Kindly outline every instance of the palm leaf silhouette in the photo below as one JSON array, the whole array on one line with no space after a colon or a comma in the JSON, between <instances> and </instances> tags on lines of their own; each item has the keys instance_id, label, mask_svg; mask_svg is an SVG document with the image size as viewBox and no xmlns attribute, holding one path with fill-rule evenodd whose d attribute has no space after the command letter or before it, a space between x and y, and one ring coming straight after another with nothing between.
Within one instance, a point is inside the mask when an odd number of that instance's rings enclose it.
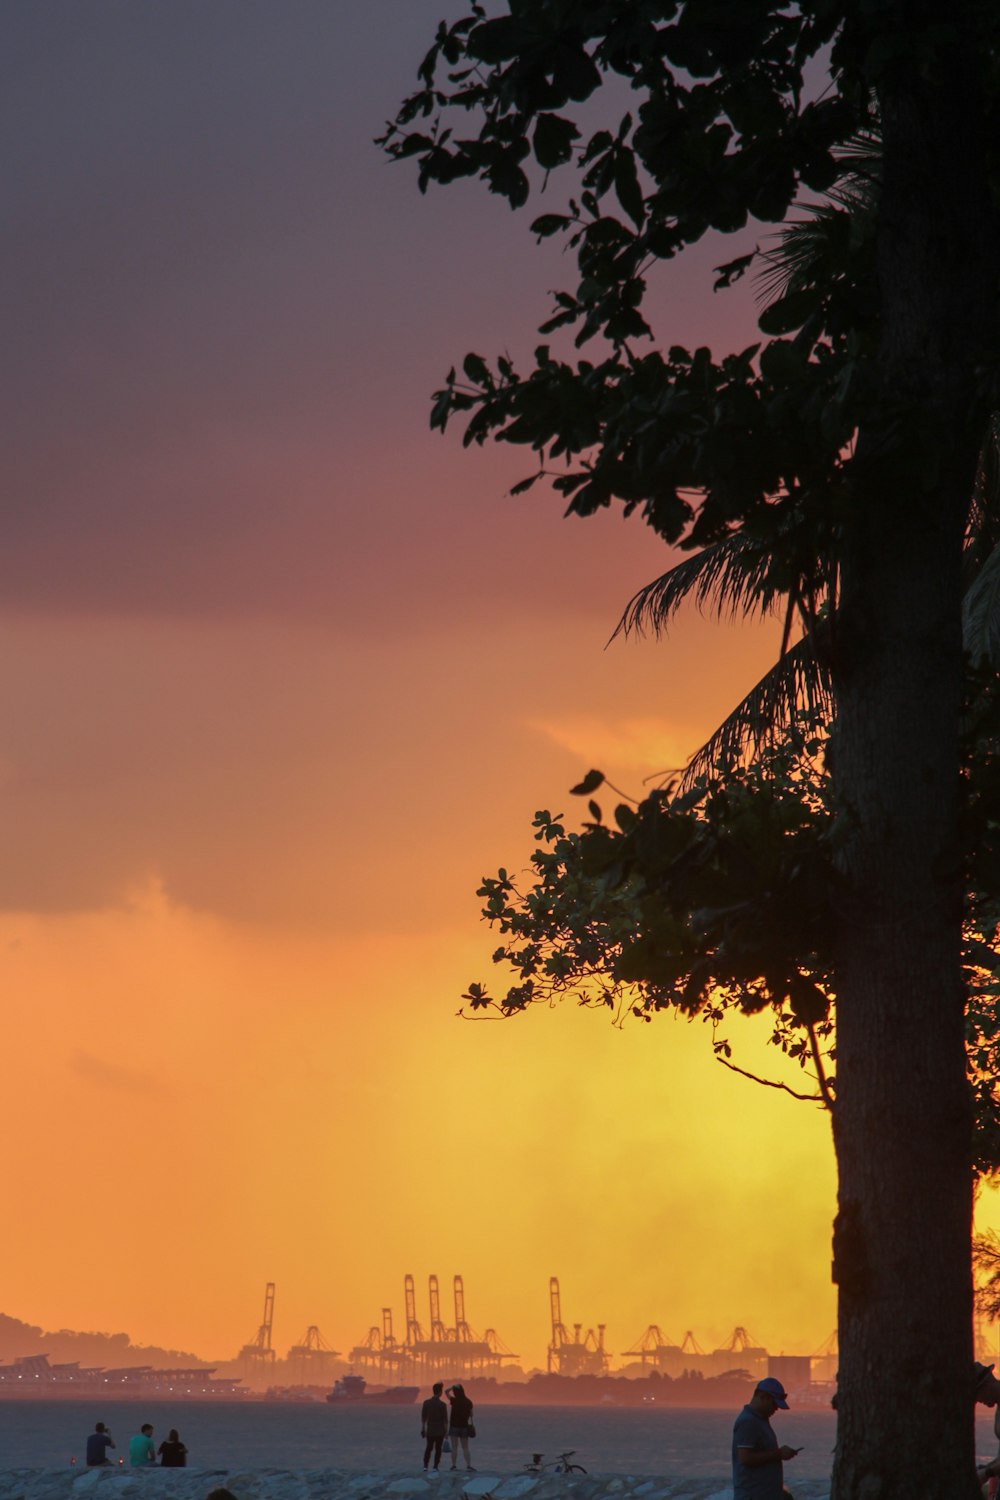
<instances>
[{"instance_id":1,"label":"palm leaf silhouette","mask_svg":"<svg viewBox=\"0 0 1000 1500\"><path fill-rule=\"evenodd\" d=\"M671 617L691 594L700 609L711 608L719 618L727 615L732 618L769 612L783 592L769 581L774 555L759 539L734 533L677 564L639 591L629 602L612 636L652 633L658 636L665 632Z\"/></svg>"},{"instance_id":2,"label":"palm leaf silhouette","mask_svg":"<svg viewBox=\"0 0 1000 1500\"><path fill-rule=\"evenodd\" d=\"M691 758L678 784L678 789L683 792L701 778L714 779L757 747L771 739L779 728L789 724L802 712L815 712L828 723L833 714L834 702L828 666L815 649L812 638L802 637L784 653L778 661L757 683Z\"/></svg>"}]
</instances>

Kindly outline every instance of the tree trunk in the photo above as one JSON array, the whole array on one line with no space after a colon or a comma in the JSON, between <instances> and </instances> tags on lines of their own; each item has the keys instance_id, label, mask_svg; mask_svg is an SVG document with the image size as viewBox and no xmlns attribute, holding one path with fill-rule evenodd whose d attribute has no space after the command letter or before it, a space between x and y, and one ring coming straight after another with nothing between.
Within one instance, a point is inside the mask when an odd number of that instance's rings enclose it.
<instances>
[{"instance_id":1,"label":"tree trunk","mask_svg":"<svg viewBox=\"0 0 1000 1500\"><path fill-rule=\"evenodd\" d=\"M839 1287L840 1360L835 1500L952 1500L979 1495L974 1481L971 1321L971 1106L965 1075L960 947L963 877L960 841L961 545L978 453L987 418L980 361L994 345L995 287L989 264L989 222L977 49L963 25L969 7L959 0L948 9L956 31L930 70L908 59L893 65L879 86L885 156L879 248L882 325L871 423L858 435L858 486L845 538L835 669L839 705L832 771L841 815L846 883L838 937L838 1098L834 1128L840 1183L833 1276ZM939 4L899 2L879 29L918 33L942 14Z\"/></svg>"},{"instance_id":2,"label":"tree trunk","mask_svg":"<svg viewBox=\"0 0 1000 1500\"><path fill-rule=\"evenodd\" d=\"M834 1493L838 1500L972 1496L971 1274L971 1107L966 1083L959 957L961 887L958 849L958 717L961 678L957 626L959 599L956 530L906 511L904 547L887 505L845 568L844 608L856 628L869 608L892 616L892 629L870 616L869 653L844 679L835 750L835 775L846 825L848 880L838 972L838 1094L834 1131L839 1173L839 1207L834 1236L834 1274L839 1286L839 1424ZM941 517L953 508L939 495Z\"/></svg>"}]
</instances>

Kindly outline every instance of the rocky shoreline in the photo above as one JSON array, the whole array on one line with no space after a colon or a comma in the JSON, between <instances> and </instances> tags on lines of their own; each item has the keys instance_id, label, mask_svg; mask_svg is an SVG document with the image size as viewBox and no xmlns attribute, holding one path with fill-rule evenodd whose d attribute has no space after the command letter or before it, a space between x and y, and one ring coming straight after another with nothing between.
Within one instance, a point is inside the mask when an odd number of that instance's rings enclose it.
<instances>
[{"instance_id":1,"label":"rocky shoreline","mask_svg":"<svg viewBox=\"0 0 1000 1500\"><path fill-rule=\"evenodd\" d=\"M82 1469L68 1466L55 1469L0 1469L0 1500L205 1500L214 1488L225 1488L238 1500L435 1500L613 1500L732 1500L732 1487L723 1472L713 1478L667 1478L644 1475L578 1475L442 1472L439 1476L397 1471L355 1472L330 1468L311 1470L263 1469L151 1469L144 1471L116 1468ZM829 1481L795 1482L794 1500L829 1500Z\"/></svg>"}]
</instances>

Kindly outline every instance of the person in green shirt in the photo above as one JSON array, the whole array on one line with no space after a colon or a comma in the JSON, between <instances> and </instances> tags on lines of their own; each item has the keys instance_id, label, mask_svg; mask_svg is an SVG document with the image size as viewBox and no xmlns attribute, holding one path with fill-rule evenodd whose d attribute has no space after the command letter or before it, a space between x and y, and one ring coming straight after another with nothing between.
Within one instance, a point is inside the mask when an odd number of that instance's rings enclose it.
<instances>
[{"instance_id":1,"label":"person in green shirt","mask_svg":"<svg viewBox=\"0 0 1000 1500\"><path fill-rule=\"evenodd\" d=\"M129 1443L129 1459L131 1467L141 1467L154 1466L156 1462L156 1452L153 1440L153 1428L152 1424L147 1423L142 1425L139 1433L131 1437Z\"/></svg>"}]
</instances>

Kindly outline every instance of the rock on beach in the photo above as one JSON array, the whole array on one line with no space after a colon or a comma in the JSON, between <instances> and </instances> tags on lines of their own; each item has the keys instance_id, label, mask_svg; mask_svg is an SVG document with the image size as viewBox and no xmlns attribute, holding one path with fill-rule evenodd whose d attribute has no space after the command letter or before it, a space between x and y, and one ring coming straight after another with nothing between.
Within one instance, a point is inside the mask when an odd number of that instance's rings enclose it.
<instances>
[{"instance_id":1,"label":"rock on beach","mask_svg":"<svg viewBox=\"0 0 1000 1500\"><path fill-rule=\"evenodd\" d=\"M576 1475L443 1472L435 1477L412 1471L348 1471L330 1468L307 1470L272 1469L228 1470L192 1468L135 1470L119 1467L84 1469L66 1466L55 1469L0 1469L0 1500L205 1500L214 1488L226 1488L239 1500L436 1500L595 1500L733 1500L731 1487L723 1475L711 1479L659 1478L648 1475ZM829 1482L796 1482L793 1492L795 1500L829 1500Z\"/></svg>"}]
</instances>

